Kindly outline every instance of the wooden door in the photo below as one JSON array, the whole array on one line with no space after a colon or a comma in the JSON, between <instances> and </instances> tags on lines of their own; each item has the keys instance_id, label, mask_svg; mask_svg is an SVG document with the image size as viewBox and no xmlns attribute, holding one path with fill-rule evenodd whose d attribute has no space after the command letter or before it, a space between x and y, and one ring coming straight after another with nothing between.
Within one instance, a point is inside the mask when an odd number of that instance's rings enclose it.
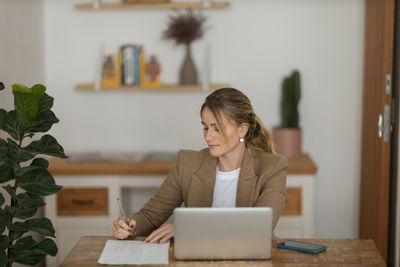
<instances>
[{"instance_id":1,"label":"wooden door","mask_svg":"<svg viewBox=\"0 0 400 267\"><path fill-rule=\"evenodd\" d=\"M362 156L360 208L360 238L372 238L385 261L387 260L388 238L389 194L390 168L390 138L392 87L391 83L393 59L394 13L394 0L366 0L365 46L364 63L363 106L362 137Z\"/></svg>"}]
</instances>

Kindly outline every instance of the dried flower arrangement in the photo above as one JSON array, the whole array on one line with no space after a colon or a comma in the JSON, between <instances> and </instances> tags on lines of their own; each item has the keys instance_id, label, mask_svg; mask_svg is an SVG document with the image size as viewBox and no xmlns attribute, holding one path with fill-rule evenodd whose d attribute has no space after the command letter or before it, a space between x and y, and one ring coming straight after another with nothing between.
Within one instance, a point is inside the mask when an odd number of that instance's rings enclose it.
<instances>
[{"instance_id":1,"label":"dried flower arrangement","mask_svg":"<svg viewBox=\"0 0 400 267\"><path fill-rule=\"evenodd\" d=\"M194 63L191 57L191 53L190 44L194 41L202 37L205 31L204 24L207 18L200 13L195 13L189 8L186 12L178 12L174 15L170 16L167 29L163 33L163 38L166 39L175 41L177 45L181 44L185 44L186 48L186 53L185 58L180 71L180 84L184 84L186 85L193 84L197 84L197 71Z\"/></svg>"},{"instance_id":2,"label":"dried flower arrangement","mask_svg":"<svg viewBox=\"0 0 400 267\"><path fill-rule=\"evenodd\" d=\"M205 30L203 26L207 18L200 13L196 14L189 8L186 13L178 13L169 17L169 22L168 27L163 33L163 39L170 39L174 40L178 44L189 44L193 41L202 37Z\"/></svg>"}]
</instances>

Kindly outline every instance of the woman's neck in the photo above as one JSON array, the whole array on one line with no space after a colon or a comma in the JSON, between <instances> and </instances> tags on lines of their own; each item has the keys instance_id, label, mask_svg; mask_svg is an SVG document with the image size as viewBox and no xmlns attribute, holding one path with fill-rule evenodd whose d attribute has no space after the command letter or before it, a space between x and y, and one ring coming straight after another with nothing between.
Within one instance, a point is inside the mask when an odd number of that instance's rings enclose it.
<instances>
[{"instance_id":1,"label":"woman's neck","mask_svg":"<svg viewBox=\"0 0 400 267\"><path fill-rule=\"evenodd\" d=\"M219 170L222 171L231 171L240 168L245 152L245 145L243 144L238 147L234 150L227 153L223 155L218 157L218 161L217 165Z\"/></svg>"}]
</instances>

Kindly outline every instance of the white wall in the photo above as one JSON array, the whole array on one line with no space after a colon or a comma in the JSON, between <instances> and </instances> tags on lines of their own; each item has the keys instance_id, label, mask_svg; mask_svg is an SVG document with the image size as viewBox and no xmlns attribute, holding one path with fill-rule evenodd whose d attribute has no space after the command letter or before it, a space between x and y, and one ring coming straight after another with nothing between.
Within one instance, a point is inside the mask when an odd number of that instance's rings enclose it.
<instances>
[{"instance_id":1,"label":"white wall","mask_svg":"<svg viewBox=\"0 0 400 267\"><path fill-rule=\"evenodd\" d=\"M0 92L0 107L7 110L13 109L13 97L11 91L11 85L15 83L22 83L28 86L44 82L44 49L43 4L43 0L0 0L0 82L4 82L6 89ZM8 195L1 186L0 191L6 199L6 204L10 204L10 199ZM35 217L43 217L43 209L39 209ZM37 241L41 238L39 234L33 232L33 235ZM5 133L0 132L0 138L6 137ZM16 267L26 265L12 264ZM36 265L43 266L43 263Z\"/></svg>"},{"instance_id":2,"label":"white wall","mask_svg":"<svg viewBox=\"0 0 400 267\"><path fill-rule=\"evenodd\" d=\"M10 89L12 84L17 83L24 83L27 85L31 85L44 81L44 64L43 60L44 56L43 41L43 17L42 19L43 4L42 0L18 0L14 1L10 0L0 0L0 81L5 83L6 88ZM0 105L8 110L12 107L13 100L11 90L0 92Z\"/></svg>"},{"instance_id":3,"label":"white wall","mask_svg":"<svg viewBox=\"0 0 400 267\"><path fill-rule=\"evenodd\" d=\"M217 82L227 82L246 93L252 101L256 112L270 129L279 124L280 89L282 78L295 68L299 69L302 75L302 97L300 109L304 151L310 154L319 168L316 179L316 237L358 237L361 117L364 20L364 0L250 0L244 1L232 0L230 8L223 10L209 10L205 12L212 29L207 32L204 40L196 42L193 48L196 63L200 68L205 43L211 44L212 62L212 81ZM45 62L45 77L49 93L55 97L55 111L61 121L52 131L67 151L104 150L177 150L181 148L201 149L204 145L199 116L199 109L207 93L198 92L176 93L148 93L144 92L126 93L85 93L74 90L76 83L93 80L99 44L103 41L107 51L112 51L125 41L143 44L147 53L157 53L163 67L161 79L166 82L175 82L183 54L183 49L161 39L170 10L81 11L72 9L75 0L64 1L44 0Z\"/></svg>"}]
</instances>

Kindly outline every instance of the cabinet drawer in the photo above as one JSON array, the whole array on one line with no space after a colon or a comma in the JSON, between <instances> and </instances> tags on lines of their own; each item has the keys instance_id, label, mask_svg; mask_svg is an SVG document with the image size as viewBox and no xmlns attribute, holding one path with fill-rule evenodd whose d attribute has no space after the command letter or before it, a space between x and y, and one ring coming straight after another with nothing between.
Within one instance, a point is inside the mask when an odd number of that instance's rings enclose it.
<instances>
[{"instance_id":1,"label":"cabinet drawer","mask_svg":"<svg viewBox=\"0 0 400 267\"><path fill-rule=\"evenodd\" d=\"M282 215L301 215L302 213L301 207L302 205L302 192L301 188L293 187L289 187L287 188L286 189L286 201Z\"/></svg>"},{"instance_id":2,"label":"cabinet drawer","mask_svg":"<svg viewBox=\"0 0 400 267\"><path fill-rule=\"evenodd\" d=\"M108 188L63 188L57 195L57 214L62 216L63 215L108 215Z\"/></svg>"}]
</instances>

